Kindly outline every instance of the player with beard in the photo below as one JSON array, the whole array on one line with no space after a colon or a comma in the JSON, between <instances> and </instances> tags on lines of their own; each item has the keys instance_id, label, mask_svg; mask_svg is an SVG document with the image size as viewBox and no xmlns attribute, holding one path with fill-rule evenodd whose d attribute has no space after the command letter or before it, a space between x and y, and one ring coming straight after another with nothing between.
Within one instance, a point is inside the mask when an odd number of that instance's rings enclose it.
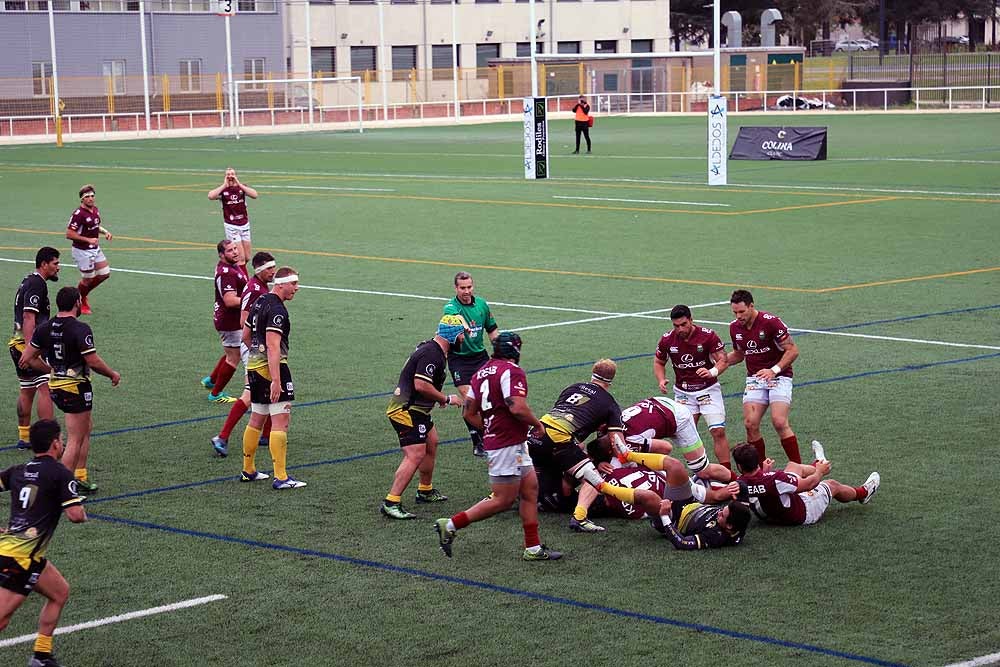
<instances>
[{"instance_id":1,"label":"player with beard","mask_svg":"<svg viewBox=\"0 0 1000 667\"><path fill-rule=\"evenodd\" d=\"M35 271L25 277L20 284L15 296L13 334L8 344L19 382L20 388L17 404L18 432L17 449L29 449L28 434L31 421L32 405L37 394L39 419L52 419L53 408L48 388L48 375L30 368L22 369L19 365L22 354L36 327L50 318L50 308L47 281L57 282L60 268L60 252L53 247L42 247L36 252Z\"/></svg>"},{"instance_id":2,"label":"player with beard","mask_svg":"<svg viewBox=\"0 0 1000 667\"><path fill-rule=\"evenodd\" d=\"M236 243L241 246L241 255L240 264L245 266L246 262L251 256L251 237L250 222L246 204L246 196L256 200L259 195L258 191L240 181L234 168L228 167L225 172L223 184L209 191L208 200L221 200L224 225L225 238Z\"/></svg>"},{"instance_id":3,"label":"player with beard","mask_svg":"<svg viewBox=\"0 0 1000 667\"><path fill-rule=\"evenodd\" d=\"M241 358L240 350L242 335L241 296L248 281L245 268L239 264L241 247L238 243L223 238L217 245L219 259L214 274L214 303L213 324L219 335L224 354L220 358L211 374L201 380L202 386L209 390L208 401L220 403L233 403L235 399L224 393L224 388L235 373Z\"/></svg>"},{"instance_id":4,"label":"player with beard","mask_svg":"<svg viewBox=\"0 0 1000 667\"><path fill-rule=\"evenodd\" d=\"M81 314L92 314L88 299L88 294L110 277L110 265L99 244L99 238L102 233L107 241L111 241L113 237L112 233L101 225L101 217L96 202L96 192L94 186L88 184L79 189L80 205L71 215L65 236L72 242L72 255L81 273L81 279L77 287L81 295L82 301Z\"/></svg>"}]
</instances>

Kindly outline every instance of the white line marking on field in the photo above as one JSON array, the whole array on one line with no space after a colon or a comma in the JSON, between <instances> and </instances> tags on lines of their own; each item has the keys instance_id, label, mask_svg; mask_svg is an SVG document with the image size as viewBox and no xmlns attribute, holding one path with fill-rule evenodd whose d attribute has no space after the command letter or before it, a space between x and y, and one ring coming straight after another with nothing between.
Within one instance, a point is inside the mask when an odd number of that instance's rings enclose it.
<instances>
[{"instance_id":1,"label":"white line marking on field","mask_svg":"<svg viewBox=\"0 0 1000 667\"><path fill-rule=\"evenodd\" d=\"M511 329L518 332L522 331L579 324L615 319L636 317L634 318L656 319L663 320L668 318L660 317L654 317L654 314L668 312L673 308L660 309L630 313L625 313L609 314L605 316L569 321L551 323L521 327L511 327ZM691 308L700 308L725 304L729 304L729 301L716 302L693 305L689 306Z\"/></svg>"},{"instance_id":2,"label":"white line marking on field","mask_svg":"<svg viewBox=\"0 0 1000 667\"><path fill-rule=\"evenodd\" d=\"M396 189L376 188L344 187L318 186L275 185L269 184L265 187L268 189L290 189L313 190L351 191L370 192L396 192Z\"/></svg>"},{"instance_id":3,"label":"white line marking on field","mask_svg":"<svg viewBox=\"0 0 1000 667\"><path fill-rule=\"evenodd\" d=\"M596 321L604 319L636 318L661 320L666 319L653 314L670 310L665 309L627 313L527 304L500 302L492 302L496 306L599 315L599 317L576 321L551 323L543 325L534 325L517 329L518 331ZM895 342L902 342L951 347L981 349L1000 351L1000 346L950 342L935 340L918 339L821 330L789 328L789 332L797 332ZM300 285L301 289L309 289L367 295L374 295L445 302L451 299L441 297L412 294L320 286ZM112 271L162 277L173 277L203 280L214 280L214 277L161 272L115 268ZM698 322L728 328L730 322L703 320L699 318ZM32 260L0 258L0 262L21 263L32 264ZM700 306L722 305L729 302L716 302Z\"/></svg>"},{"instance_id":4,"label":"white line marking on field","mask_svg":"<svg viewBox=\"0 0 1000 667\"><path fill-rule=\"evenodd\" d=\"M553 195L552 199L575 200L602 201L609 202L638 203L663 204L673 204L682 205L701 206L732 207L729 204L680 201L658 200L634 199L593 197L577 196L563 196Z\"/></svg>"},{"instance_id":5,"label":"white line marking on field","mask_svg":"<svg viewBox=\"0 0 1000 667\"><path fill-rule=\"evenodd\" d=\"M332 177L357 177L426 180L439 180L472 179L524 183L523 177L467 174L460 176L431 174L299 171L274 170L247 170L247 174L313 177L321 176ZM784 189L791 190L871 193L990 197L1000 198L1000 192L983 192L879 188L777 184L760 183L756 184L730 183L727 187L746 189ZM549 181L621 183L678 185L704 188L704 183L678 180L612 178L553 178ZM201 168L134 166L114 166L114 170L131 171L143 171L159 173L171 173L216 175L218 171ZM0 162L0 166L20 167L99 169L107 169L108 165L94 164Z\"/></svg>"},{"instance_id":6,"label":"white line marking on field","mask_svg":"<svg viewBox=\"0 0 1000 667\"><path fill-rule=\"evenodd\" d=\"M228 596L220 594L211 595L147 609L108 617L65 627L57 627L54 634L61 635L111 624L118 623L148 616L175 611L216 601L227 599ZM0 641L0 648L25 643L36 640L37 634L33 633Z\"/></svg>"},{"instance_id":7,"label":"white line marking on field","mask_svg":"<svg viewBox=\"0 0 1000 667\"><path fill-rule=\"evenodd\" d=\"M991 665L1000 662L1000 653L995 653L993 654L985 655L962 662L949 664L945 667L980 667L986 665Z\"/></svg>"}]
</instances>

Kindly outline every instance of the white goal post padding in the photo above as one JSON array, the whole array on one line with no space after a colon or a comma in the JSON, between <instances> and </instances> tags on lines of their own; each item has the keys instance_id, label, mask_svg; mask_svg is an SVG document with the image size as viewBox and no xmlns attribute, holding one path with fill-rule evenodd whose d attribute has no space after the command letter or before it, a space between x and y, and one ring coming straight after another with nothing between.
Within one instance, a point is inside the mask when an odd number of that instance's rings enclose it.
<instances>
[{"instance_id":1,"label":"white goal post padding","mask_svg":"<svg viewBox=\"0 0 1000 667\"><path fill-rule=\"evenodd\" d=\"M242 128L266 126L277 127L324 125L336 124L341 128L363 132L363 84L360 76L310 78L237 80L226 84L225 89L230 96L230 130L238 139Z\"/></svg>"}]
</instances>

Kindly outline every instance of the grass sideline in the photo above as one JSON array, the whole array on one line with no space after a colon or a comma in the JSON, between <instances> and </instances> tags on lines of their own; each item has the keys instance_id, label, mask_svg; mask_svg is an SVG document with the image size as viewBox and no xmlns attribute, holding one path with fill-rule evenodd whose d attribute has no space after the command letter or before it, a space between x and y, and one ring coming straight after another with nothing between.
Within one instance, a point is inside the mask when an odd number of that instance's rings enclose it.
<instances>
[{"instance_id":1,"label":"grass sideline","mask_svg":"<svg viewBox=\"0 0 1000 667\"><path fill-rule=\"evenodd\" d=\"M999 555L991 519L999 511L989 453L999 421L992 393L1000 367L996 228L1000 147L993 145L994 116L795 116L783 122L830 126L830 160L810 164L731 162L729 188L705 188L703 119L601 119L591 157L567 155L572 122L551 123L554 180L529 184L520 179L520 130L516 124L209 140L122 142L0 149L0 184L8 194L7 223L0 225L0 259L29 260L43 243L65 249L61 286L78 279L61 232L81 183L94 182L105 225L117 234L105 251L117 273L91 297L98 350L124 377L117 390L98 378L91 469L101 488L86 526L62 525L49 552L74 589L63 626L219 592L227 601L59 637L56 653L72 665L259 665L328 664L346 655L355 665L430 662L440 665L663 661L664 655L692 666L730 660L759 665L945 664L996 652L994 565ZM375 512L399 458L382 409L411 346L430 336L456 269L470 269L503 328L523 328L532 407L540 413L600 355L620 359L614 392L624 406L656 392L650 353L669 322L659 308L726 301L734 286L751 286L760 308L778 313L800 333L792 423L801 441L824 440L837 480L860 483L871 469L881 471L884 487L870 506L834 506L820 525L800 530L755 526L741 549L693 554L676 553L644 523L609 522L605 535L573 535L564 517L542 516L542 539L569 555L559 563L529 564L519 561L520 527L513 514L462 531L450 561L440 554L430 522L474 503L487 489L483 464L472 457L456 412L436 413L443 441L435 483L452 498L439 506L415 506L419 521L390 524ZM225 408L207 403L197 383L219 355L211 324L211 273L220 232L218 204L204 198L230 163L262 196L250 203L255 245L298 269L304 287L289 305L292 321L291 361L300 405L293 416L288 461L310 487L284 494L235 481L240 459L212 459L208 440L224 419ZM741 367L723 374L732 442L742 437L739 397ZM32 596L3 638L32 632L40 602ZM727 339L728 306L715 304L694 312ZM11 297L28 265L4 260L0 270ZM13 443L15 385L11 380L0 413ZM26 646L0 649L5 663L24 659ZM781 451L766 424L769 452ZM24 456L5 449L4 466Z\"/></svg>"}]
</instances>

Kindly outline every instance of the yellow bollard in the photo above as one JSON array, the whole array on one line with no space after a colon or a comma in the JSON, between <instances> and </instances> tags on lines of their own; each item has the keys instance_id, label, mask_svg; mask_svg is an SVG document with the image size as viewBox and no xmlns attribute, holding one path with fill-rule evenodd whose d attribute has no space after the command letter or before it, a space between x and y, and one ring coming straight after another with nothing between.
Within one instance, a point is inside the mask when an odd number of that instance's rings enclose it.
<instances>
[{"instance_id":1,"label":"yellow bollard","mask_svg":"<svg viewBox=\"0 0 1000 667\"><path fill-rule=\"evenodd\" d=\"M112 116L115 112L114 95L114 90L113 77L108 75L107 80L107 113Z\"/></svg>"},{"instance_id":2,"label":"yellow bollard","mask_svg":"<svg viewBox=\"0 0 1000 667\"><path fill-rule=\"evenodd\" d=\"M269 82L273 79L273 73L268 71L267 77L268 81L267 88L267 100L269 112L274 110L274 96L273 83Z\"/></svg>"},{"instance_id":3,"label":"yellow bollard","mask_svg":"<svg viewBox=\"0 0 1000 667\"><path fill-rule=\"evenodd\" d=\"M496 69L497 69L498 97L500 99L505 99L504 74L504 70L502 65L498 65Z\"/></svg>"},{"instance_id":4,"label":"yellow bollard","mask_svg":"<svg viewBox=\"0 0 1000 667\"><path fill-rule=\"evenodd\" d=\"M586 85L586 81L584 64L581 61L578 65L578 74L579 94L585 94L587 90Z\"/></svg>"},{"instance_id":5,"label":"yellow bollard","mask_svg":"<svg viewBox=\"0 0 1000 667\"><path fill-rule=\"evenodd\" d=\"M163 74L161 79L162 83L163 112L169 112L171 109L170 83L168 74Z\"/></svg>"},{"instance_id":6,"label":"yellow bollard","mask_svg":"<svg viewBox=\"0 0 1000 667\"><path fill-rule=\"evenodd\" d=\"M223 111L223 98L222 81L222 77L221 73L216 73L216 95L217 111Z\"/></svg>"},{"instance_id":7,"label":"yellow bollard","mask_svg":"<svg viewBox=\"0 0 1000 667\"><path fill-rule=\"evenodd\" d=\"M546 67L544 63L538 63L539 73L538 72L539 88L539 94L542 98L547 96L547 82Z\"/></svg>"}]
</instances>

